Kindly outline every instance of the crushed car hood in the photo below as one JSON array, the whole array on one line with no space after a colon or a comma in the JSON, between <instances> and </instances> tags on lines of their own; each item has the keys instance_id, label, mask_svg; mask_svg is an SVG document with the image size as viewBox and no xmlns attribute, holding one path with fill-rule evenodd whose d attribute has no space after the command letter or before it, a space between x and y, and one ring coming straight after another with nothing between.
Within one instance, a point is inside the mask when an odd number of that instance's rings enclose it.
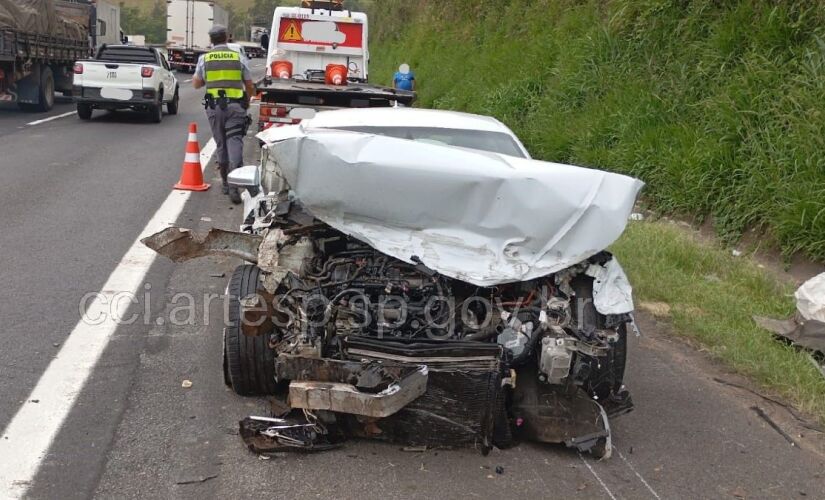
<instances>
[{"instance_id":1,"label":"crushed car hood","mask_svg":"<svg viewBox=\"0 0 825 500\"><path fill-rule=\"evenodd\" d=\"M274 162L293 193L313 215L338 230L352 236L393 257L409 263L420 263L442 274L483 287L538 278L569 267L608 247L622 234L643 182L630 177L598 170L520 158L443 145L354 132L296 126L267 130L257 136L269 146L269 161Z\"/></svg>"}]
</instances>

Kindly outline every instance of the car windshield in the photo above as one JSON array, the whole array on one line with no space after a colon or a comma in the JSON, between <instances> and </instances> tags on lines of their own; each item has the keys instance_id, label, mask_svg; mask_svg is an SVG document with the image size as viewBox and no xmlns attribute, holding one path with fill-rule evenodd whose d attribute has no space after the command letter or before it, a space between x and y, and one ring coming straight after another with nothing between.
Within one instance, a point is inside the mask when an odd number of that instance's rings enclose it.
<instances>
[{"instance_id":1,"label":"car windshield","mask_svg":"<svg viewBox=\"0 0 825 500\"><path fill-rule=\"evenodd\" d=\"M387 127L365 126L355 126L353 127L335 127L336 129L367 133L436 144L441 144L497 153L524 158L525 154L514 139L510 135L501 132L431 127Z\"/></svg>"}]
</instances>

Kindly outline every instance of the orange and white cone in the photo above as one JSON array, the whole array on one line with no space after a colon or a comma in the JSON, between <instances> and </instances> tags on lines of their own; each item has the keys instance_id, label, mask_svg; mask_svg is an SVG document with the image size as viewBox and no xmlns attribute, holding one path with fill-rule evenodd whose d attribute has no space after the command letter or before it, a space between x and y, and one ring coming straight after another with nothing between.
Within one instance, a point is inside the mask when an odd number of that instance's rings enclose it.
<instances>
[{"instance_id":1,"label":"orange and white cone","mask_svg":"<svg viewBox=\"0 0 825 500\"><path fill-rule=\"evenodd\" d=\"M196 191L204 191L209 189L210 185L204 182L200 158L200 150L197 137L197 127L196 123L190 123L187 143L185 157L182 167L182 173L179 181L174 187L174 189Z\"/></svg>"}]
</instances>

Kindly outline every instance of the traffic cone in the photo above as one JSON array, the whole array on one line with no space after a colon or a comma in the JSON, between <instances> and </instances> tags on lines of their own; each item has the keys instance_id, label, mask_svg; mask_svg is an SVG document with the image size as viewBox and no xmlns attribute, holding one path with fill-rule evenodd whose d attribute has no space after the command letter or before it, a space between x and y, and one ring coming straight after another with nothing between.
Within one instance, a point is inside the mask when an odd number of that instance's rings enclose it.
<instances>
[{"instance_id":1,"label":"traffic cone","mask_svg":"<svg viewBox=\"0 0 825 500\"><path fill-rule=\"evenodd\" d=\"M174 189L196 191L204 191L209 189L210 185L204 182L200 158L200 150L197 137L197 123L190 123L189 128L188 140L186 145L185 154L180 181L174 187Z\"/></svg>"}]
</instances>

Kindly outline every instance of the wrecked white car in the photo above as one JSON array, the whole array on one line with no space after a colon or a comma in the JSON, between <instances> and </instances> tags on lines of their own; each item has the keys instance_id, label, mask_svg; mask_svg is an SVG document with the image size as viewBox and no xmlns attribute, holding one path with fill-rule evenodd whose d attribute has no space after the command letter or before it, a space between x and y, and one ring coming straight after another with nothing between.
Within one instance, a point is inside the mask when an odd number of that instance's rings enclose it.
<instances>
[{"instance_id":1,"label":"wrecked white car","mask_svg":"<svg viewBox=\"0 0 825 500\"><path fill-rule=\"evenodd\" d=\"M421 447L476 446L484 452L528 439L561 444L602 457L610 455L609 417L631 410L632 402L623 382L629 328L634 328L631 288L618 262L606 249L623 231L643 182L620 174L532 160L514 134L495 119L459 113L405 108L325 111L297 126L269 129L258 136L264 143L261 168L249 167L232 172L235 183L259 188L260 195L246 198L247 218L239 234L214 229L204 236L174 227L143 240L148 246L176 261L211 254L235 255L250 263L239 267L230 281L230 323L225 332L225 368L229 384L241 395L285 395L283 410L272 416L254 417L241 422L241 434L252 449L263 452L295 448L314 451L336 445L347 436L372 437Z\"/></svg>"}]
</instances>

